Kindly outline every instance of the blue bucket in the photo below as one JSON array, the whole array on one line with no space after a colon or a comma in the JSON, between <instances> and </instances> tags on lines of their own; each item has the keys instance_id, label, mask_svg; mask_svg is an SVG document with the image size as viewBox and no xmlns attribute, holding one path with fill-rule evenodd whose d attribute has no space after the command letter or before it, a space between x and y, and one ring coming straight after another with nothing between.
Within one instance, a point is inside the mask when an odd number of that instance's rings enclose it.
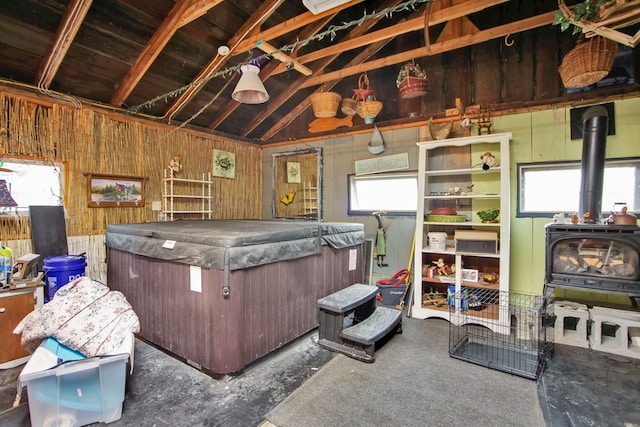
<instances>
[{"instance_id":1,"label":"blue bucket","mask_svg":"<svg viewBox=\"0 0 640 427\"><path fill-rule=\"evenodd\" d=\"M45 258L43 268L46 278L45 302L49 302L53 297L57 290L76 279L85 275L85 269L87 265L85 255L59 255Z\"/></svg>"}]
</instances>

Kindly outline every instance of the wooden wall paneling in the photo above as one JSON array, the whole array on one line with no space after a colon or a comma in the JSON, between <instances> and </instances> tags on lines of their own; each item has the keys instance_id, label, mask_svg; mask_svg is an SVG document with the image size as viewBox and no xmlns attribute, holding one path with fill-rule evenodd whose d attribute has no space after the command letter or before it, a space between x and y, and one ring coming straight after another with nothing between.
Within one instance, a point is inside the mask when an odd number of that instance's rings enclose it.
<instances>
[{"instance_id":1,"label":"wooden wall paneling","mask_svg":"<svg viewBox=\"0 0 640 427\"><path fill-rule=\"evenodd\" d=\"M471 48L466 48L451 52L443 53L443 63L445 68L444 85L444 109L455 107L456 98L465 99L471 99L472 91L472 83Z\"/></svg>"},{"instance_id":2,"label":"wooden wall paneling","mask_svg":"<svg viewBox=\"0 0 640 427\"><path fill-rule=\"evenodd\" d=\"M427 72L429 80L429 92L425 98L422 113L423 117L429 117L445 110L445 92L446 82L445 55L440 53L439 55L429 56L425 58L423 63L425 72Z\"/></svg>"},{"instance_id":3,"label":"wooden wall paneling","mask_svg":"<svg viewBox=\"0 0 640 427\"><path fill-rule=\"evenodd\" d=\"M532 90L533 62L531 53L532 39L530 30L526 32L511 35L502 40L503 42L499 45L502 59L502 86L500 96L495 102L496 103L517 101L524 102L532 99ZM535 2L509 2L501 9L502 17L517 16L521 13L523 9L527 9L532 16L536 14L535 6ZM511 47L506 45L511 43Z\"/></svg>"},{"instance_id":4,"label":"wooden wall paneling","mask_svg":"<svg viewBox=\"0 0 640 427\"><path fill-rule=\"evenodd\" d=\"M473 91L471 99L462 99L464 104L468 106L491 103L495 103L499 98L501 87L501 73L495 71L501 69L501 59L499 45L503 40L492 40L487 42L477 45L472 48L472 58L471 58L473 82ZM469 112L473 113L473 109Z\"/></svg>"},{"instance_id":5,"label":"wooden wall paneling","mask_svg":"<svg viewBox=\"0 0 640 427\"><path fill-rule=\"evenodd\" d=\"M522 33L511 36L514 42L512 46L507 46L504 42L500 45L502 53L503 85L499 102L525 102L533 99L533 93L532 86L534 71L533 57L530 53L533 45L531 34L529 32L524 35Z\"/></svg>"},{"instance_id":6,"label":"wooden wall paneling","mask_svg":"<svg viewBox=\"0 0 640 427\"><path fill-rule=\"evenodd\" d=\"M533 95L535 100L559 98L563 95L564 89L559 78L558 69L559 61L555 56L548 53L553 52L557 52L559 48L559 35L560 29L556 26L540 27L531 33L535 40L532 52L535 69L534 78L532 82L533 88Z\"/></svg>"}]
</instances>

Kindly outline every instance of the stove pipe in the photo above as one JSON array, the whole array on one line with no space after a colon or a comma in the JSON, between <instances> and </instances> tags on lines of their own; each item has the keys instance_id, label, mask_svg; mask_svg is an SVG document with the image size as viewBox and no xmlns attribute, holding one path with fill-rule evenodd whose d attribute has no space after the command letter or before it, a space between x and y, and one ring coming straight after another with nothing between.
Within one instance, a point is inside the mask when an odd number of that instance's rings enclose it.
<instances>
[{"instance_id":1,"label":"stove pipe","mask_svg":"<svg viewBox=\"0 0 640 427\"><path fill-rule=\"evenodd\" d=\"M583 124L583 140L581 186L579 212L580 217L587 223L594 223L598 222L601 212L603 185L605 162L605 152L608 127L608 114L606 109L601 106L595 106L588 109L582 116Z\"/></svg>"}]
</instances>

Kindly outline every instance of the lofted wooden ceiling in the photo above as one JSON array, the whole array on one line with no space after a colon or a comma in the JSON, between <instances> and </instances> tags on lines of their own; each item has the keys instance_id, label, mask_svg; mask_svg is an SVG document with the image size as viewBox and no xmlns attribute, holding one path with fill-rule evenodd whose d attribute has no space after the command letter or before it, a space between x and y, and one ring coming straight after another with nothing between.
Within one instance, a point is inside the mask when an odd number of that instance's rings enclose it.
<instances>
[{"instance_id":1,"label":"lofted wooden ceiling","mask_svg":"<svg viewBox=\"0 0 640 427\"><path fill-rule=\"evenodd\" d=\"M382 92L395 88L395 77L401 64L551 25L557 5L554 1L535 1L535 7L522 7L529 0L355 0L315 16L298 0L20 0L4 2L0 10L0 83L21 85L51 96L61 97L74 102L99 104L156 120L221 132L263 144L278 140L289 126L287 138L307 133L306 126L312 118L308 96L317 91L335 90L348 98L362 73L376 73ZM239 104L230 96L238 80L238 67L249 62L261 65L260 75L271 97L266 103L255 105ZM384 115L386 120L398 119L391 110Z\"/></svg>"}]
</instances>

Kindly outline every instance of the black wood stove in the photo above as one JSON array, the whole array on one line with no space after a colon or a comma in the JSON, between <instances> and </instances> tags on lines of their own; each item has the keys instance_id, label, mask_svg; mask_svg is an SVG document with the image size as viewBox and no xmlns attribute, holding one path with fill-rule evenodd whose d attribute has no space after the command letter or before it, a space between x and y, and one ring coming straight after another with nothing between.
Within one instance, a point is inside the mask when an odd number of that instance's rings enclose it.
<instances>
[{"instance_id":1,"label":"black wood stove","mask_svg":"<svg viewBox=\"0 0 640 427\"><path fill-rule=\"evenodd\" d=\"M640 300L640 228L636 225L613 225L600 220L604 168L606 135L608 122L607 113L603 107L592 107L584 113L582 173L579 220L578 224L548 224L545 228L545 297L549 298L555 288L563 288L626 295L630 297L633 306L637 307Z\"/></svg>"}]
</instances>

